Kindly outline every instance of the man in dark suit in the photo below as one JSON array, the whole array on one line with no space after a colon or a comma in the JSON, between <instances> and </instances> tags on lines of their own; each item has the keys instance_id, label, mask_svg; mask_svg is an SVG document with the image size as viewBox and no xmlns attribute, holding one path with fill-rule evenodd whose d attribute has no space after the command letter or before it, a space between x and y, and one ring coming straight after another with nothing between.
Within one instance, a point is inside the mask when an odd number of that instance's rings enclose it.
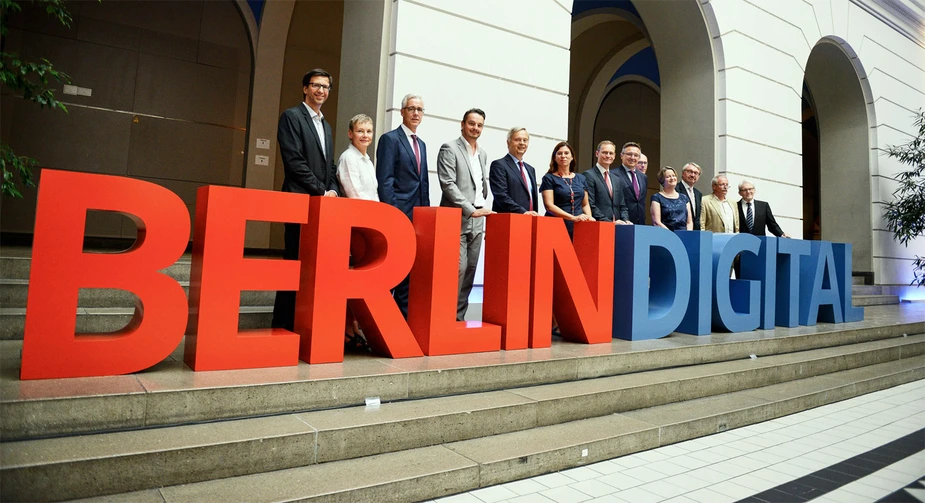
<instances>
[{"instance_id":1,"label":"man in dark suit","mask_svg":"<svg viewBox=\"0 0 925 503\"><path fill-rule=\"evenodd\" d=\"M596 165L583 173L587 182L589 202L593 217L598 221L612 222L616 224L630 224L621 183L610 168L616 157L615 145L607 139L599 144L595 153L597 161Z\"/></svg>"},{"instance_id":2,"label":"man in dark suit","mask_svg":"<svg viewBox=\"0 0 925 503\"><path fill-rule=\"evenodd\" d=\"M742 198L737 205L740 225L739 232L746 232L758 236L766 236L766 230L771 232L774 236L787 238L791 237L784 232L777 223L767 202L756 200L755 197L756 190L753 184L747 181L743 181L738 185L739 193Z\"/></svg>"},{"instance_id":3,"label":"man in dark suit","mask_svg":"<svg viewBox=\"0 0 925 503\"><path fill-rule=\"evenodd\" d=\"M401 108L402 124L397 128L380 136L376 152L376 168L380 201L396 207L406 214L409 220L413 220L413 208L430 206L428 175L428 168L425 143L418 137L416 131L422 120L424 111L422 97L409 93L402 99ZM393 297L403 315L407 318L409 277L406 277L393 291Z\"/></svg>"},{"instance_id":4,"label":"man in dark suit","mask_svg":"<svg viewBox=\"0 0 925 503\"><path fill-rule=\"evenodd\" d=\"M321 113L321 107L328 98L333 81L329 73L320 69L314 69L305 74L302 81L303 89L303 103L284 111L279 120L277 138L284 169L284 180L281 191L319 196L338 197L338 185L333 157L334 146L331 127ZM293 330L295 307L295 291L279 291L276 296L271 327ZM298 260L300 237L300 224L286 223L284 238L285 247L284 259Z\"/></svg>"},{"instance_id":5,"label":"man in dark suit","mask_svg":"<svg viewBox=\"0 0 925 503\"><path fill-rule=\"evenodd\" d=\"M689 162L682 168L682 185L676 188L687 195L689 200L693 203L694 213L692 216L693 220L693 230L701 230L701 226L700 222L702 209L702 192L693 186L698 180L701 173L701 167L693 162Z\"/></svg>"},{"instance_id":6,"label":"man in dark suit","mask_svg":"<svg viewBox=\"0 0 925 503\"><path fill-rule=\"evenodd\" d=\"M647 181L645 176L637 172L635 168L637 163L641 156L641 148L636 142L627 142L621 150L621 159L622 165L612 170L623 186L624 197L628 212L629 220L635 225L646 225L646 207L645 203L647 187Z\"/></svg>"},{"instance_id":7,"label":"man in dark suit","mask_svg":"<svg viewBox=\"0 0 925 503\"><path fill-rule=\"evenodd\" d=\"M525 127L514 127L509 130L507 137L508 155L491 163L489 174L489 182L494 200L492 210L501 213L515 213L536 216L539 203L535 171L533 167L522 160L529 144L529 135Z\"/></svg>"}]
</instances>

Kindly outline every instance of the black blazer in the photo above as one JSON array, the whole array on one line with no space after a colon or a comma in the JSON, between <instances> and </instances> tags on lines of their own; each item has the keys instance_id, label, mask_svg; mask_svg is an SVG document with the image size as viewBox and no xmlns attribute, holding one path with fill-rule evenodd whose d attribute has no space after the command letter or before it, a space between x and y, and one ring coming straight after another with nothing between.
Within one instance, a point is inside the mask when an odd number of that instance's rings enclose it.
<instances>
[{"instance_id":1,"label":"black blazer","mask_svg":"<svg viewBox=\"0 0 925 503\"><path fill-rule=\"evenodd\" d=\"M316 196L323 195L328 189L339 193L333 154L334 146L331 126L326 120L322 119L325 141L325 151L322 152L319 136L305 105L300 104L284 111L280 118L278 126L277 139L284 168L283 192L301 193Z\"/></svg>"},{"instance_id":2,"label":"black blazer","mask_svg":"<svg viewBox=\"0 0 925 503\"><path fill-rule=\"evenodd\" d=\"M538 211L539 202L535 171L531 165L524 163L530 188L526 187L519 167L514 161L510 155L506 155L502 158L494 161L490 164L489 181L493 198L492 211L500 213L515 213L522 214L530 210L530 193L533 203L532 207L533 211Z\"/></svg>"},{"instance_id":3,"label":"black blazer","mask_svg":"<svg viewBox=\"0 0 925 503\"><path fill-rule=\"evenodd\" d=\"M752 230L748 230L746 221L745 210L745 203L741 198L737 204L738 208L740 232L746 233L750 233L757 236L766 236L765 229L769 230L775 237L781 237L784 233L777 223L767 202L757 200L753 200L754 222Z\"/></svg>"},{"instance_id":4,"label":"black blazer","mask_svg":"<svg viewBox=\"0 0 925 503\"><path fill-rule=\"evenodd\" d=\"M376 152L376 167L378 186L378 193L380 201L396 207L412 219L413 208L417 206L430 206L427 156L425 143L418 136L418 142L421 158L421 166L419 174L410 140L400 125L398 128L382 135L379 140Z\"/></svg>"},{"instance_id":5,"label":"black blazer","mask_svg":"<svg viewBox=\"0 0 925 503\"><path fill-rule=\"evenodd\" d=\"M702 200L703 194L696 187L692 187L695 198L692 219L693 217L693 230L701 230L700 223L702 207ZM686 189L683 182L680 182L676 189L681 193L687 195Z\"/></svg>"},{"instance_id":6,"label":"black blazer","mask_svg":"<svg viewBox=\"0 0 925 503\"><path fill-rule=\"evenodd\" d=\"M629 176L622 165L611 169L611 171L621 183L623 188L624 198L628 211L629 220L637 225L646 225L646 206L645 202L647 190L647 180L645 175L633 170ZM638 199L636 196L630 176L636 177L640 190L640 195Z\"/></svg>"},{"instance_id":7,"label":"black blazer","mask_svg":"<svg viewBox=\"0 0 925 503\"><path fill-rule=\"evenodd\" d=\"M606 182L597 166L593 167L583 173L587 182L589 202L593 217L598 221L612 222L616 220L629 220L628 212L621 183L615 174L609 171L606 176L610 177L613 195L607 189Z\"/></svg>"}]
</instances>

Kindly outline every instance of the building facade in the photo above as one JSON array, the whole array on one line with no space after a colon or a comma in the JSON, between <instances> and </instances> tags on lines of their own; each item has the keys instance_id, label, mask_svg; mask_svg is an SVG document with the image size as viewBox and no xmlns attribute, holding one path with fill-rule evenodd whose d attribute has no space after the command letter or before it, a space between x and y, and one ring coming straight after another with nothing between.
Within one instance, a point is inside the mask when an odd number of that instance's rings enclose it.
<instances>
[{"instance_id":1,"label":"building facade","mask_svg":"<svg viewBox=\"0 0 925 503\"><path fill-rule=\"evenodd\" d=\"M881 215L897 185L891 177L904 168L879 150L911 139L913 114L925 104L925 12L919 0L469 0L252 0L180 1L67 2L75 20L68 30L29 8L11 20L4 50L49 59L72 77L74 87L59 95L71 111L65 115L40 110L3 90L0 135L20 154L36 157L44 167L137 177L167 186L193 207L197 186L212 184L279 190L283 170L275 142L279 112L301 101L301 76L309 69L322 66L334 75L334 89L322 111L335 130L336 153L347 148L346 123L357 112L376 119L376 136L398 126L401 97L410 92L424 97L426 113L418 133L427 144L433 170L439 145L458 137L462 112L475 105L488 113L481 143L492 159L504 156L506 129L523 125L532 135L526 159L542 173L555 143L567 139L577 148L580 170L592 166L594 146L603 139L641 142L652 169L694 161L704 168L698 187L708 193L712 176L725 173L733 187L746 178L756 184L759 199L769 202L785 232L791 236L853 243L855 271L873 273L876 284L903 286L912 281L911 259L925 253L923 237L906 247L894 242ZM31 233L35 198L32 190L24 201L3 200L3 232ZM135 225L122 215L88 214L88 235L133 238ZM251 222L246 243L253 248L282 248L282 225ZM439 201L436 173L431 172L431 201ZM657 181L650 175L650 192L657 191Z\"/></svg>"}]
</instances>

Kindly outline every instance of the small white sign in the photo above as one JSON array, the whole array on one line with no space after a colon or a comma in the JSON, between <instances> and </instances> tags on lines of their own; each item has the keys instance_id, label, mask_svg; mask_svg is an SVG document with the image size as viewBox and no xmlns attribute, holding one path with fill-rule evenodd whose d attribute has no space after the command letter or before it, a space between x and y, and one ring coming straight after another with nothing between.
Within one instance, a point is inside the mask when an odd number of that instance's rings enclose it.
<instances>
[{"instance_id":1,"label":"small white sign","mask_svg":"<svg viewBox=\"0 0 925 503\"><path fill-rule=\"evenodd\" d=\"M79 87L72 85L67 84L63 86L63 94L70 95L77 95Z\"/></svg>"},{"instance_id":2,"label":"small white sign","mask_svg":"<svg viewBox=\"0 0 925 503\"><path fill-rule=\"evenodd\" d=\"M77 94L80 96L84 96L88 97L92 96L92 89L88 88L77 87Z\"/></svg>"},{"instance_id":3,"label":"small white sign","mask_svg":"<svg viewBox=\"0 0 925 503\"><path fill-rule=\"evenodd\" d=\"M268 156L260 155L256 155L255 158L255 164L259 165L268 166L269 164L269 158Z\"/></svg>"},{"instance_id":4,"label":"small white sign","mask_svg":"<svg viewBox=\"0 0 925 503\"><path fill-rule=\"evenodd\" d=\"M268 139L261 138L257 138L256 143L256 148L261 149L270 149L270 140Z\"/></svg>"}]
</instances>

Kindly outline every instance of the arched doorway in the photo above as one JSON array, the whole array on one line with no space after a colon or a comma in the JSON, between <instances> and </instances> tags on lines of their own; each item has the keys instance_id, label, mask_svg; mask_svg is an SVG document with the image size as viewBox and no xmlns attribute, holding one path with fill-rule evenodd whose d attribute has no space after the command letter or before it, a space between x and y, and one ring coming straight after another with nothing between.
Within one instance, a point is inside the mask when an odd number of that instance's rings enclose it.
<instances>
[{"instance_id":1,"label":"arched doorway","mask_svg":"<svg viewBox=\"0 0 925 503\"><path fill-rule=\"evenodd\" d=\"M45 57L71 76L73 85L86 90L80 95L57 92L57 97L67 104L69 113L51 113L10 95L3 95L3 140L20 154L37 158L41 167L134 177L158 184L178 194L192 211L197 187L206 184L237 186L243 185L248 111L251 90L253 50L242 14L234 1L153 1L119 2L73 1L66 4L73 17L72 29L66 29L39 11L42 7L25 4L23 14L11 17L7 51L17 52L29 60ZM89 237L135 239L136 227L128 218L113 212L91 212L87 217L86 233ZM25 200L3 200L2 229L5 233L32 234L36 191L28 190Z\"/></svg>"},{"instance_id":2,"label":"arched doorway","mask_svg":"<svg viewBox=\"0 0 925 503\"><path fill-rule=\"evenodd\" d=\"M865 73L857 57L845 41L828 36L819 41L811 52L806 65L804 99L811 110L803 115L815 122L818 134L818 156L804 154L805 185L818 179L818 204L804 204L804 220L818 221L819 237L829 241L851 243L853 247L853 267L855 271L873 272L872 249L871 176L876 173L876 154L871 149L871 128L874 123L874 112ZM808 122L804 121L804 135Z\"/></svg>"},{"instance_id":3,"label":"arched doorway","mask_svg":"<svg viewBox=\"0 0 925 503\"><path fill-rule=\"evenodd\" d=\"M662 165L680 166L691 160L703 166L703 178L708 180L717 168L717 153L715 60L721 59L721 54L709 32L711 10L697 1L657 2L633 2L626 0L594 1L576 0L573 4L570 89L569 100L569 138L582 154L589 155L605 133L623 136L607 138L619 145L626 141L640 141L649 157L650 172Z\"/></svg>"}]
</instances>

